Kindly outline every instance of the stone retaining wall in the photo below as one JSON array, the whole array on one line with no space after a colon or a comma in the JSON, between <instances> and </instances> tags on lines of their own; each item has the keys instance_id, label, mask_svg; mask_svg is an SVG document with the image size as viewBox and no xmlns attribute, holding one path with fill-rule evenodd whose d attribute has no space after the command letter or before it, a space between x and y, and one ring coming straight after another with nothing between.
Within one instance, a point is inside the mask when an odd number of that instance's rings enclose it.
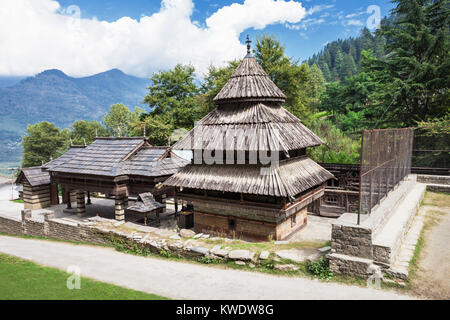
<instances>
[{"instance_id":1,"label":"stone retaining wall","mask_svg":"<svg viewBox=\"0 0 450 320\"><path fill-rule=\"evenodd\" d=\"M332 240L331 244L332 252L334 253L364 258L373 258L372 237L372 232L370 229L357 226L352 226L341 224L332 224Z\"/></svg>"},{"instance_id":2,"label":"stone retaining wall","mask_svg":"<svg viewBox=\"0 0 450 320\"><path fill-rule=\"evenodd\" d=\"M22 221L11 217L0 216L0 232L15 235L19 235L23 234L22 227Z\"/></svg>"},{"instance_id":3,"label":"stone retaining wall","mask_svg":"<svg viewBox=\"0 0 450 320\"><path fill-rule=\"evenodd\" d=\"M446 176L426 175L418 175L417 178L417 182L428 184L435 184L446 185L450 185L450 176Z\"/></svg>"}]
</instances>

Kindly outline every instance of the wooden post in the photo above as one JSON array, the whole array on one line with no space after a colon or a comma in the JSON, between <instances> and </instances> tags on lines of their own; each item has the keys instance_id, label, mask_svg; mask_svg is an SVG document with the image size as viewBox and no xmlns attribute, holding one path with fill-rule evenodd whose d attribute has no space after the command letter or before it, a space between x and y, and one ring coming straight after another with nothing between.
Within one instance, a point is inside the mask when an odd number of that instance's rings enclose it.
<instances>
[{"instance_id":1,"label":"wooden post","mask_svg":"<svg viewBox=\"0 0 450 320\"><path fill-rule=\"evenodd\" d=\"M115 201L115 219L119 221L124 221L125 219L124 201L123 196L117 196L116 194Z\"/></svg>"},{"instance_id":2,"label":"wooden post","mask_svg":"<svg viewBox=\"0 0 450 320\"><path fill-rule=\"evenodd\" d=\"M85 192L83 191L78 191L77 194L77 216L81 217L81 216L85 215L86 211L85 202Z\"/></svg>"},{"instance_id":3,"label":"wooden post","mask_svg":"<svg viewBox=\"0 0 450 320\"><path fill-rule=\"evenodd\" d=\"M71 202L71 194L70 190L66 192L67 196L67 200L68 198L67 203L67 209L72 209Z\"/></svg>"},{"instance_id":4,"label":"wooden post","mask_svg":"<svg viewBox=\"0 0 450 320\"><path fill-rule=\"evenodd\" d=\"M178 200L176 196L174 196L174 200L175 212L175 216L177 216L178 212Z\"/></svg>"},{"instance_id":5,"label":"wooden post","mask_svg":"<svg viewBox=\"0 0 450 320\"><path fill-rule=\"evenodd\" d=\"M91 205L92 204L90 196L90 192L88 190L87 195L87 205Z\"/></svg>"},{"instance_id":6,"label":"wooden post","mask_svg":"<svg viewBox=\"0 0 450 320\"><path fill-rule=\"evenodd\" d=\"M51 184L50 189L51 206L52 205L58 205L59 203L58 189L58 185L56 184Z\"/></svg>"}]
</instances>

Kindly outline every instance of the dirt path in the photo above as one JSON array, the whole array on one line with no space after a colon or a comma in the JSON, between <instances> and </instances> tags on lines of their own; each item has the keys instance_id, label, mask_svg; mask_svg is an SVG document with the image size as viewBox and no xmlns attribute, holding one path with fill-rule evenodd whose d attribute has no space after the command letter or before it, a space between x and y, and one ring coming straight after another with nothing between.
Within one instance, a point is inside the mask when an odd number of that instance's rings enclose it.
<instances>
[{"instance_id":1,"label":"dirt path","mask_svg":"<svg viewBox=\"0 0 450 320\"><path fill-rule=\"evenodd\" d=\"M448 246L450 242L450 196L441 195L441 202L439 207L435 206L425 206L420 210L426 210L426 214L424 230L424 246L420 254L418 268L415 278L413 279L414 293L424 298L437 299L450 299L450 250Z\"/></svg>"},{"instance_id":2,"label":"dirt path","mask_svg":"<svg viewBox=\"0 0 450 320\"><path fill-rule=\"evenodd\" d=\"M16 256L45 265L65 270L70 266L80 267L81 275L133 289L173 298L202 299L211 299L215 300L228 299L236 300L251 299L259 300L296 299L407 299L412 298L395 292L350 286L334 283L328 283L302 278L281 277L251 272L216 268L199 265L131 255L117 252L110 248L76 245L58 242L0 236L0 252Z\"/></svg>"}]
</instances>

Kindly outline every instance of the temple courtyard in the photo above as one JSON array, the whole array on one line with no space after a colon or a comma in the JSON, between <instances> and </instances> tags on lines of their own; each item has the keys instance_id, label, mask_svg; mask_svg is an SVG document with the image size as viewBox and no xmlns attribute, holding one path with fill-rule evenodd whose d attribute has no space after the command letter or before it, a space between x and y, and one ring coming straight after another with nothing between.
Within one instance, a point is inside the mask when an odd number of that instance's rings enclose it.
<instances>
[{"instance_id":1,"label":"temple courtyard","mask_svg":"<svg viewBox=\"0 0 450 320\"><path fill-rule=\"evenodd\" d=\"M450 196L442 193L427 192L421 207L415 217L409 234L415 233L420 236L417 247L408 248L413 256L410 266L411 278L404 289L388 290L378 290L361 287L361 284L354 286L308 279L294 272L276 275L263 274L247 268L253 261L240 257L246 265L242 270L233 270L224 265L203 266L188 260L172 261L153 256L141 257L117 252L110 248L98 247L36 239L23 239L19 237L0 236L0 252L18 257L44 265L64 270L71 265L79 265L83 276L141 291L174 298L206 299L364 299L407 299L413 297L437 299L450 299L450 285L447 278L450 268L450 252L442 248L448 241L450 202ZM296 234L287 242L247 242L237 239L227 239L202 235L196 238L184 239L179 236L175 227L174 210L170 199L168 199L166 213L161 216L161 227L152 227L129 221L114 225L117 221L110 219L114 213L114 200L92 198L92 205L88 205L86 215L81 217L69 212L64 212L65 205L57 205L47 209L33 210L33 220L43 221L50 208L54 213L54 220L68 225L87 224L95 224L110 230L115 230L141 242L147 233L153 239L165 239L165 244L186 243L190 251L204 248L217 253L224 249L229 252L242 249L255 252L258 256L264 251L269 251L276 261L285 261L291 258L298 261L316 260L325 254L319 251L331 237L331 225L335 219L313 216L309 216L307 227ZM11 201L11 184L3 184L0 188L0 206L2 216L19 219L23 204ZM136 273L123 272L132 264ZM239 290L240 283L246 283L247 290ZM191 280L184 286L186 277ZM119 278L117 274L127 275Z\"/></svg>"}]
</instances>

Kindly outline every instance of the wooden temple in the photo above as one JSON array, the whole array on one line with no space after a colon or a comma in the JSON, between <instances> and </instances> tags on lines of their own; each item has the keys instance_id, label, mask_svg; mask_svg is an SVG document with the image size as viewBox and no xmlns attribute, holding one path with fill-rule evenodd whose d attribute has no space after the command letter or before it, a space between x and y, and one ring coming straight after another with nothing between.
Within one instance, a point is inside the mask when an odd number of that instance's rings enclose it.
<instances>
[{"instance_id":1,"label":"wooden temple","mask_svg":"<svg viewBox=\"0 0 450 320\"><path fill-rule=\"evenodd\" d=\"M320 145L325 143L305 126L293 115L280 105L287 99L283 92L275 85L250 52L249 42L247 55L215 98L216 108L202 119L190 132L173 146L173 150L193 150L194 158L191 163L166 180L164 186L177 187L177 197L187 201L194 206L194 231L253 240L284 240L307 224L307 207L312 204L315 211L320 209L319 199L323 196L326 183L333 175L306 156L306 148ZM266 159L263 155L270 156L277 155L278 163L267 164ZM213 164L205 155L216 159Z\"/></svg>"},{"instance_id":2,"label":"wooden temple","mask_svg":"<svg viewBox=\"0 0 450 320\"><path fill-rule=\"evenodd\" d=\"M136 196L143 193L150 192L154 195L156 201L163 202L163 198L174 193L174 188L160 186L166 179L188 163L185 160L175 155L166 147L153 147L146 138L98 138L88 146L71 149L59 158L52 161L42 166L41 170L49 175L50 184L60 185L68 205L71 206L70 194L76 193L77 203L77 214L81 216L85 213L86 198L91 192L102 193L115 199L115 219L121 221L125 219L125 210L128 205L128 197L132 195Z\"/></svg>"}]
</instances>

